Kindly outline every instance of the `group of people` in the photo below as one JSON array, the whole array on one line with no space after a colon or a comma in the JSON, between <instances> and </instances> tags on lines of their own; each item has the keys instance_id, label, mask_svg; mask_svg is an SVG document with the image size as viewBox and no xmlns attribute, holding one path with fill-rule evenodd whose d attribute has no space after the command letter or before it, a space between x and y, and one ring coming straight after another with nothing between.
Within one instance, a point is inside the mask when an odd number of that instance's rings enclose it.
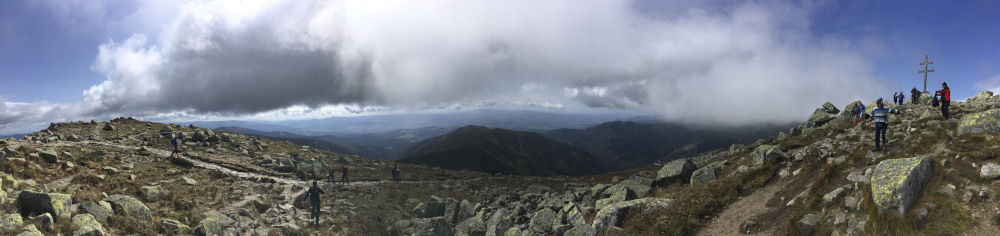
<instances>
[{"instance_id":1,"label":"group of people","mask_svg":"<svg viewBox=\"0 0 1000 236\"><path fill-rule=\"evenodd\" d=\"M899 110L887 108L880 97L876 102L876 107L872 110L870 114L866 113L864 104L857 103L854 105L851 112L853 116L854 125L870 116L875 125L875 147L870 151L881 151L887 144L887 140L885 136L888 125L888 114L903 114ZM950 90L946 82L942 84L942 89L935 92L932 102L932 106L940 106L942 114L945 120L950 118L948 112L950 105ZM916 104L919 99L920 93L915 87L911 91L912 99L911 103ZM905 101L901 91L894 96L894 103L902 105Z\"/></svg>"},{"instance_id":2,"label":"group of people","mask_svg":"<svg viewBox=\"0 0 1000 236\"><path fill-rule=\"evenodd\" d=\"M306 198L308 198L310 202L311 208L310 207L311 218L315 219L314 227L318 227L319 223L319 217L321 205L321 201L320 196L325 193L318 185L317 181L314 180L312 187L309 188L306 193ZM400 171L395 164L391 170L392 180L398 183L399 181L399 177ZM342 165L341 169L342 175L342 181L346 183L348 180L348 171L346 166ZM335 181L333 167L328 165L329 177L329 181L334 182Z\"/></svg>"}]
</instances>

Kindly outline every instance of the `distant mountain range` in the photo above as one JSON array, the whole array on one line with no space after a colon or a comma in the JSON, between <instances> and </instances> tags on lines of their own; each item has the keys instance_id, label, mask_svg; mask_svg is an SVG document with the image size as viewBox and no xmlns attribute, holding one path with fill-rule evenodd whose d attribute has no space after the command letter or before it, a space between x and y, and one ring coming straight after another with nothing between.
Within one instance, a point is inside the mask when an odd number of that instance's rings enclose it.
<instances>
[{"instance_id":1,"label":"distant mountain range","mask_svg":"<svg viewBox=\"0 0 1000 236\"><path fill-rule=\"evenodd\" d=\"M458 170L469 170L485 172L500 172L509 174L550 176L555 175L581 175L602 173L618 169L618 166L609 160L589 154L566 144L554 141L534 132L517 131L479 126L465 126L449 133L420 142L413 146L401 162L420 164Z\"/></svg>"},{"instance_id":2,"label":"distant mountain range","mask_svg":"<svg viewBox=\"0 0 1000 236\"><path fill-rule=\"evenodd\" d=\"M417 142L452 131L458 127L427 127L411 130L409 129L367 134L347 134L308 136L282 131L263 131L239 127L219 127L218 130L264 137L274 140L285 141L300 145L305 145L316 148L346 154L350 154L385 160L395 160L401 158L408 147Z\"/></svg>"},{"instance_id":3,"label":"distant mountain range","mask_svg":"<svg viewBox=\"0 0 1000 236\"><path fill-rule=\"evenodd\" d=\"M452 129L468 125L475 125L513 130L528 131L545 131L562 128L582 129L602 123L612 121L654 121L656 118L630 113L602 113L596 114L501 110L489 109L447 113L400 114L372 115L349 117L334 117L321 119L301 120L269 121L225 121L191 122L189 123L204 128L239 127L267 132L274 131L282 131L307 136L320 136L329 135L341 137L353 134L370 134L390 132L400 130L416 130L428 127L442 127Z\"/></svg>"},{"instance_id":4,"label":"distant mountain range","mask_svg":"<svg viewBox=\"0 0 1000 236\"><path fill-rule=\"evenodd\" d=\"M765 125L724 128L698 128L676 123L643 123L616 121L605 123L585 129L559 129L541 133L547 137L562 142L595 155L608 158L627 168L635 168L649 165L657 161L667 161L694 156L699 153L721 148L727 148L733 144L748 144L760 139L773 136L782 131L786 131L796 125Z\"/></svg>"}]
</instances>

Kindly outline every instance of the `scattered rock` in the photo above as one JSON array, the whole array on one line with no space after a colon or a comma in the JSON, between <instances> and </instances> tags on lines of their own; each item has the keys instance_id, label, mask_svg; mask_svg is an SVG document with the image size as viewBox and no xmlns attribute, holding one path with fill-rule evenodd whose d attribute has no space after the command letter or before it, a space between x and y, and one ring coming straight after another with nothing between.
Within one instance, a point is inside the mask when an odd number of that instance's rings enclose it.
<instances>
[{"instance_id":1,"label":"scattered rock","mask_svg":"<svg viewBox=\"0 0 1000 236\"><path fill-rule=\"evenodd\" d=\"M600 233L605 232L610 228L620 226L627 214L625 213L637 213L652 209L666 207L673 201L669 199L659 198L645 198L615 203L604 207L599 211L597 213L593 221L592 225L596 231Z\"/></svg>"},{"instance_id":2,"label":"scattered rock","mask_svg":"<svg viewBox=\"0 0 1000 236\"><path fill-rule=\"evenodd\" d=\"M822 126L832 120L836 118L836 117L827 112L821 108L817 108L814 112L807 120L807 124L811 127L818 127Z\"/></svg>"},{"instance_id":3,"label":"scattered rock","mask_svg":"<svg viewBox=\"0 0 1000 236\"><path fill-rule=\"evenodd\" d=\"M997 179L1000 175L1000 165L999 165L992 163L989 163L982 165L980 175L982 178L993 179Z\"/></svg>"},{"instance_id":4,"label":"scattered rock","mask_svg":"<svg viewBox=\"0 0 1000 236\"><path fill-rule=\"evenodd\" d=\"M25 226L21 233L20 233L16 236L46 236L38 230L36 226L32 224L27 224L29 225Z\"/></svg>"},{"instance_id":5,"label":"scattered rock","mask_svg":"<svg viewBox=\"0 0 1000 236\"><path fill-rule=\"evenodd\" d=\"M184 176L185 177L182 177L183 182L187 185L191 185L193 186L198 184L198 182L188 177Z\"/></svg>"},{"instance_id":6,"label":"scattered rock","mask_svg":"<svg viewBox=\"0 0 1000 236\"><path fill-rule=\"evenodd\" d=\"M168 219L162 219L161 222L167 234L170 235L186 234L190 233L191 229L188 225L186 225L176 220Z\"/></svg>"},{"instance_id":7,"label":"scattered rock","mask_svg":"<svg viewBox=\"0 0 1000 236\"><path fill-rule=\"evenodd\" d=\"M223 235L225 228L229 227L237 222L225 215L217 211L212 210L198 215L195 219L201 219L197 225L193 230L199 235Z\"/></svg>"},{"instance_id":8,"label":"scattered rock","mask_svg":"<svg viewBox=\"0 0 1000 236\"><path fill-rule=\"evenodd\" d=\"M829 102L825 102L822 106L822 107L826 112L830 114L835 115L841 111L833 105L833 104Z\"/></svg>"},{"instance_id":9,"label":"scattered rock","mask_svg":"<svg viewBox=\"0 0 1000 236\"><path fill-rule=\"evenodd\" d=\"M933 172L934 163L932 158L928 157L913 157L915 158L893 159L883 160L876 166L871 183L873 200L878 206L880 212L889 211L893 211L903 215L907 209L918 198L922 188L929 180Z\"/></svg>"},{"instance_id":10,"label":"scattered rock","mask_svg":"<svg viewBox=\"0 0 1000 236\"><path fill-rule=\"evenodd\" d=\"M105 201L99 201L95 202L91 201L84 201L78 204L77 209L81 210L81 213L88 213L94 216L96 220L103 223L107 223L107 218L113 214L113 209L111 206L111 204Z\"/></svg>"},{"instance_id":11,"label":"scattered rock","mask_svg":"<svg viewBox=\"0 0 1000 236\"><path fill-rule=\"evenodd\" d=\"M715 168L712 166L706 166L694 172L691 177L690 182L691 185L701 184L715 179L716 177Z\"/></svg>"},{"instance_id":12,"label":"scattered rock","mask_svg":"<svg viewBox=\"0 0 1000 236\"><path fill-rule=\"evenodd\" d=\"M553 211L547 208L541 210L536 212L531 219L529 225L531 232L538 234L545 234L551 230L556 219L556 212Z\"/></svg>"},{"instance_id":13,"label":"scattered rock","mask_svg":"<svg viewBox=\"0 0 1000 236\"><path fill-rule=\"evenodd\" d=\"M414 228L413 235L421 235L444 236L450 236L454 234L453 230L450 224L442 216L430 218L418 219L413 222Z\"/></svg>"},{"instance_id":14,"label":"scattered rock","mask_svg":"<svg viewBox=\"0 0 1000 236\"><path fill-rule=\"evenodd\" d=\"M687 182L693 173L697 168L691 159L686 158L671 161L666 164L657 172L657 176L654 182L654 186L663 187L675 183L680 183Z\"/></svg>"},{"instance_id":15,"label":"scattered rock","mask_svg":"<svg viewBox=\"0 0 1000 236\"><path fill-rule=\"evenodd\" d=\"M74 231L73 236L101 236L105 235L105 234L101 225L95 218L95 217L89 214L78 214L72 218L73 223L78 226L80 230Z\"/></svg>"},{"instance_id":16,"label":"scattered rock","mask_svg":"<svg viewBox=\"0 0 1000 236\"><path fill-rule=\"evenodd\" d=\"M787 154L779 150L777 145L761 145L757 148L756 148L752 154L753 160L753 166L758 167L771 163L779 158L787 158Z\"/></svg>"},{"instance_id":17,"label":"scattered rock","mask_svg":"<svg viewBox=\"0 0 1000 236\"><path fill-rule=\"evenodd\" d=\"M987 132L994 133L1000 130L1000 109L993 109L987 111L969 114L964 115L959 122L957 135L968 133L976 133Z\"/></svg>"},{"instance_id":18,"label":"scattered rock","mask_svg":"<svg viewBox=\"0 0 1000 236\"><path fill-rule=\"evenodd\" d=\"M811 214L806 214L799 222L802 224L810 226L815 226L818 222L819 221L819 217L817 215Z\"/></svg>"},{"instance_id":19,"label":"scattered rock","mask_svg":"<svg viewBox=\"0 0 1000 236\"><path fill-rule=\"evenodd\" d=\"M838 188L828 193L823 196L823 202L826 203L832 202L836 198L840 196L840 195L844 190L844 188L840 187L842 188Z\"/></svg>"},{"instance_id":20,"label":"scattered rock","mask_svg":"<svg viewBox=\"0 0 1000 236\"><path fill-rule=\"evenodd\" d=\"M39 150L38 152L41 158L43 158L46 162L50 163L54 163L58 162L58 156L55 150L49 149L42 149L44 150Z\"/></svg>"},{"instance_id":21,"label":"scattered rock","mask_svg":"<svg viewBox=\"0 0 1000 236\"><path fill-rule=\"evenodd\" d=\"M41 215L40 215L35 218L35 222L36 221L41 224L46 231L53 231L54 229L54 220L50 213L45 213Z\"/></svg>"},{"instance_id":22,"label":"scattered rock","mask_svg":"<svg viewBox=\"0 0 1000 236\"><path fill-rule=\"evenodd\" d=\"M23 222L20 214L4 214L0 216L0 232L15 232L20 226Z\"/></svg>"},{"instance_id":23,"label":"scattered rock","mask_svg":"<svg viewBox=\"0 0 1000 236\"><path fill-rule=\"evenodd\" d=\"M141 220L150 221L152 220L151 212L147 206L137 199L131 196L119 194L115 194L107 197L103 200L110 204L115 213L119 214L123 214L127 216Z\"/></svg>"},{"instance_id":24,"label":"scattered rock","mask_svg":"<svg viewBox=\"0 0 1000 236\"><path fill-rule=\"evenodd\" d=\"M167 194L166 190L161 186L157 185L158 186L143 186L142 188L144 193L147 200L153 200L161 198L166 196Z\"/></svg>"}]
</instances>

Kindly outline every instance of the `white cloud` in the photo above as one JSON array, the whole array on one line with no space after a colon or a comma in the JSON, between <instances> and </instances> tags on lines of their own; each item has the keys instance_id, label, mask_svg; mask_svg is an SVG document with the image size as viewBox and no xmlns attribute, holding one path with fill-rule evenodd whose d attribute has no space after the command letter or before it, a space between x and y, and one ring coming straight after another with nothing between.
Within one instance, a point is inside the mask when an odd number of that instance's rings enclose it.
<instances>
[{"instance_id":1,"label":"white cloud","mask_svg":"<svg viewBox=\"0 0 1000 236\"><path fill-rule=\"evenodd\" d=\"M809 31L810 11L819 7L780 2L677 4L672 2L600 1L471 1L449 0L409 1L190 1L163 11L177 13L163 18L158 30L144 29L120 43L112 41L101 46L93 67L108 79L84 92L83 101L72 109L80 115L116 115L155 116L177 112L218 116L251 116L270 113L295 114L297 110L322 110L326 107L353 104L363 107L392 107L396 109L419 109L441 107L464 109L481 104L509 104L558 109L577 106L642 109L671 120L710 123L782 122L802 119L824 101L844 102L884 87L874 76L862 44L871 44L835 36L816 37ZM135 12L149 12L160 5L145 5ZM141 22L134 26L150 26L153 22Z\"/></svg>"}]
</instances>

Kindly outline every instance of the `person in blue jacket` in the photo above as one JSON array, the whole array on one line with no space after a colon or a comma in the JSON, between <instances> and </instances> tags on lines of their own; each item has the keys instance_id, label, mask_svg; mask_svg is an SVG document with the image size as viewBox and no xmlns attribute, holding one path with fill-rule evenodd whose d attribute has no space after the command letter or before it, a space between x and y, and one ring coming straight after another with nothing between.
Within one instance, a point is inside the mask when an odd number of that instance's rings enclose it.
<instances>
[{"instance_id":1,"label":"person in blue jacket","mask_svg":"<svg viewBox=\"0 0 1000 236\"><path fill-rule=\"evenodd\" d=\"M179 151L178 147L179 145L177 140L176 135L172 135L171 142L171 146L173 147L173 151L170 156L170 157L174 157L176 154L179 158Z\"/></svg>"},{"instance_id":2,"label":"person in blue jacket","mask_svg":"<svg viewBox=\"0 0 1000 236\"><path fill-rule=\"evenodd\" d=\"M876 103L876 106L871 113L872 120L875 122L875 148L870 151L880 151L886 146L887 140L885 136L887 130L888 122L888 114L901 114L901 112L897 110L887 108L884 106L882 98L879 98Z\"/></svg>"}]
</instances>

